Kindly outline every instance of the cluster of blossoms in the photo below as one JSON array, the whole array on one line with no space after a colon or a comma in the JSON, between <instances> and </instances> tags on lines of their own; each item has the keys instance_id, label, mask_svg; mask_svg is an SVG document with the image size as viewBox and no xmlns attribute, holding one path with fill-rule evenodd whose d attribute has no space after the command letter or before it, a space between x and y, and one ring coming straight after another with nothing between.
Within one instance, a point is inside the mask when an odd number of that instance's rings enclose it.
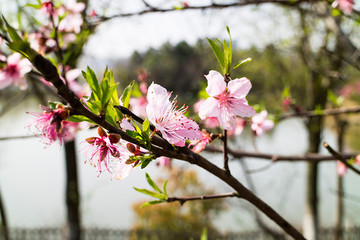
<instances>
[{"instance_id":1,"label":"cluster of blossoms","mask_svg":"<svg viewBox=\"0 0 360 240\"><path fill-rule=\"evenodd\" d=\"M47 25L43 26L35 32L29 34L28 39L32 48L41 53L46 54L58 50L59 47L65 49L68 45L76 40L76 34L80 33L83 22L82 12L84 11L86 7L84 3L72 0L67 2L63 5L57 6L55 7L52 1L46 1L42 3L40 9L41 13L50 18L51 20ZM52 37L51 33L54 29L55 26L57 30L59 39L58 40L58 44L55 39ZM60 46L56 45L59 44Z\"/></svg>"},{"instance_id":2,"label":"cluster of blossoms","mask_svg":"<svg viewBox=\"0 0 360 240\"><path fill-rule=\"evenodd\" d=\"M250 81L245 78L231 80L230 78L225 79L221 74L215 71L211 71L206 77L208 83L207 92L210 97L199 104L199 117L204 120L211 119L215 126L220 126L233 134L239 134L243 130L246 121L239 117L253 117L251 127L254 133L259 136L273 127L274 123L268 119L266 110L256 115L254 109L248 105L246 97L251 87ZM213 136L205 130L201 131L198 124L185 116L188 108L184 105L178 109L176 97L171 101L171 93L161 86L153 82L147 89L147 72L143 71L139 75L140 89L146 101L145 113L150 122L155 128L151 136L156 133L160 135L171 144L180 147L186 147L186 140L191 143L187 146L197 153L203 151L208 144L213 141ZM127 177L133 169L141 163L139 159L149 156L150 152L138 146L121 139L119 135L110 133L99 127L98 132L98 137L87 138L85 142L89 144L85 153L86 162L95 167L100 175L104 168L114 179L121 179ZM35 125L43 137L49 139L48 143L58 140L62 141L68 139L71 133L75 133L75 123L68 122L69 110L59 104L55 109L43 108L44 112L40 114L33 114L38 116ZM79 71L69 70L66 77L70 87L73 83L71 79L75 79L79 75ZM136 131L125 117L120 124L122 130ZM157 165L170 166L170 158L162 157L157 160ZM70 131L70 124L74 124L74 132Z\"/></svg>"}]
</instances>

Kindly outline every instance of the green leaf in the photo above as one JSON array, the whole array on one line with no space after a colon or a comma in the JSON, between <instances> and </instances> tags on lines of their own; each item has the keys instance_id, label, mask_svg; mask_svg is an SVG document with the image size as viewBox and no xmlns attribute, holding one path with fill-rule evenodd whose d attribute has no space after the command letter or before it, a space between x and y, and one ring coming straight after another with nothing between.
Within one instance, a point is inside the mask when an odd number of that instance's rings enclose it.
<instances>
[{"instance_id":1,"label":"green leaf","mask_svg":"<svg viewBox=\"0 0 360 240\"><path fill-rule=\"evenodd\" d=\"M141 169L143 169L147 167L152 160L153 159L146 159L146 161L145 159L141 165Z\"/></svg>"},{"instance_id":2,"label":"green leaf","mask_svg":"<svg viewBox=\"0 0 360 240\"><path fill-rule=\"evenodd\" d=\"M77 122L89 122L95 124L93 121L86 117L81 115L72 115L72 116L65 120L68 120L66 121Z\"/></svg>"},{"instance_id":3,"label":"green leaf","mask_svg":"<svg viewBox=\"0 0 360 240\"><path fill-rule=\"evenodd\" d=\"M58 102L49 101L48 104L51 109L54 110L56 109L58 104L62 104L60 105L64 106L62 103Z\"/></svg>"},{"instance_id":4,"label":"green leaf","mask_svg":"<svg viewBox=\"0 0 360 240\"><path fill-rule=\"evenodd\" d=\"M166 197L162 194L158 193L145 189L139 189L135 187L134 188L135 190L139 192L150 196L156 198L163 200L166 200Z\"/></svg>"},{"instance_id":5,"label":"green leaf","mask_svg":"<svg viewBox=\"0 0 360 240\"><path fill-rule=\"evenodd\" d=\"M122 102L124 107L128 108L129 106L129 102L131 95L132 91L132 87L133 87L135 81L133 80L125 89L122 96Z\"/></svg>"},{"instance_id":6,"label":"green leaf","mask_svg":"<svg viewBox=\"0 0 360 240\"><path fill-rule=\"evenodd\" d=\"M117 91L114 91L112 95L112 96L111 100L113 105L120 105L119 101L119 97ZM110 82L110 86L116 86L114 85L118 86L118 82L116 85L115 82L113 74L113 70L111 68L108 72L108 77Z\"/></svg>"},{"instance_id":7,"label":"green leaf","mask_svg":"<svg viewBox=\"0 0 360 240\"><path fill-rule=\"evenodd\" d=\"M230 74L231 62L231 51L225 40L223 41L224 55L224 69L223 71L228 74L229 72Z\"/></svg>"},{"instance_id":8,"label":"green leaf","mask_svg":"<svg viewBox=\"0 0 360 240\"><path fill-rule=\"evenodd\" d=\"M218 45L215 41L212 40L207 38L208 41L218 61L221 67L222 71L224 71L224 55L223 51ZM222 73L225 74L225 72Z\"/></svg>"},{"instance_id":9,"label":"green leaf","mask_svg":"<svg viewBox=\"0 0 360 240\"><path fill-rule=\"evenodd\" d=\"M25 4L24 7L29 7L37 9L40 9L41 8L41 4L33 4L27 3L29 4Z\"/></svg>"},{"instance_id":10,"label":"green leaf","mask_svg":"<svg viewBox=\"0 0 360 240\"><path fill-rule=\"evenodd\" d=\"M142 138L141 134L137 133L139 132L128 130L126 130L126 132L129 136L138 140L142 140Z\"/></svg>"},{"instance_id":11,"label":"green leaf","mask_svg":"<svg viewBox=\"0 0 360 240\"><path fill-rule=\"evenodd\" d=\"M3 15L2 17L5 23L7 30L7 31L9 34L12 41L23 41L23 40L17 32L7 21Z\"/></svg>"},{"instance_id":12,"label":"green leaf","mask_svg":"<svg viewBox=\"0 0 360 240\"><path fill-rule=\"evenodd\" d=\"M140 91L139 84L136 82L135 81L132 91L132 96L136 98L140 98L142 96L142 92Z\"/></svg>"},{"instance_id":13,"label":"green leaf","mask_svg":"<svg viewBox=\"0 0 360 240\"><path fill-rule=\"evenodd\" d=\"M118 84L110 87L108 80L103 80L100 85L102 92L102 97L101 101L103 110L106 107L110 101L113 95L114 91L116 91Z\"/></svg>"},{"instance_id":14,"label":"green leaf","mask_svg":"<svg viewBox=\"0 0 360 240\"><path fill-rule=\"evenodd\" d=\"M207 228L204 228L202 232L200 240L207 240Z\"/></svg>"},{"instance_id":15,"label":"green leaf","mask_svg":"<svg viewBox=\"0 0 360 240\"><path fill-rule=\"evenodd\" d=\"M114 126L118 127L117 124L117 122L119 122L123 119L120 117L119 119L119 115L115 108L110 104L108 106L107 104L106 113L106 120Z\"/></svg>"},{"instance_id":16,"label":"green leaf","mask_svg":"<svg viewBox=\"0 0 360 240\"><path fill-rule=\"evenodd\" d=\"M142 125L143 132L147 134L148 136L150 132L150 123L148 119L149 118L146 118Z\"/></svg>"},{"instance_id":17,"label":"green leaf","mask_svg":"<svg viewBox=\"0 0 360 240\"><path fill-rule=\"evenodd\" d=\"M163 191L166 196L168 196L166 188L167 187L168 179L166 180L165 181L163 185Z\"/></svg>"},{"instance_id":18,"label":"green leaf","mask_svg":"<svg viewBox=\"0 0 360 240\"><path fill-rule=\"evenodd\" d=\"M320 115L324 114L323 113L323 110L321 106L319 105L316 106L314 112L315 110L315 114Z\"/></svg>"},{"instance_id":19,"label":"green leaf","mask_svg":"<svg viewBox=\"0 0 360 240\"><path fill-rule=\"evenodd\" d=\"M151 178L149 174L147 173L146 172L146 177L147 181L152 188L156 191L160 193L162 193L162 192L159 188Z\"/></svg>"},{"instance_id":20,"label":"green leaf","mask_svg":"<svg viewBox=\"0 0 360 240\"><path fill-rule=\"evenodd\" d=\"M140 208L152 205L162 203L167 201L165 200L153 200L155 201L150 201L145 203L140 206Z\"/></svg>"},{"instance_id":21,"label":"green leaf","mask_svg":"<svg viewBox=\"0 0 360 240\"><path fill-rule=\"evenodd\" d=\"M84 76L92 91L94 92L96 97L99 99L101 99L101 95L99 84L96 76L92 69L89 67L87 67L87 73L86 71L85 76L83 72L83 74Z\"/></svg>"},{"instance_id":22,"label":"green leaf","mask_svg":"<svg viewBox=\"0 0 360 240\"><path fill-rule=\"evenodd\" d=\"M249 62L253 60L251 58L247 58L245 59L244 59L238 62L232 70L233 71L244 64Z\"/></svg>"}]
</instances>

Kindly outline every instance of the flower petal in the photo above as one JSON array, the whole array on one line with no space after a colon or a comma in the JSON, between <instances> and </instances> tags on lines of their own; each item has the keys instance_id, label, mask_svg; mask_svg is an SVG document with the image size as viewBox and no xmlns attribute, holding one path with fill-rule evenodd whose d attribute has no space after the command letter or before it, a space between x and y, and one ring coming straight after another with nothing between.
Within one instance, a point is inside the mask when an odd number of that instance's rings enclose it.
<instances>
[{"instance_id":1,"label":"flower petal","mask_svg":"<svg viewBox=\"0 0 360 240\"><path fill-rule=\"evenodd\" d=\"M202 120L206 118L207 117L216 117L220 116L221 112L221 110L219 107L219 103L215 98L211 97L209 97L203 102L201 104L199 108L199 116Z\"/></svg>"},{"instance_id":2,"label":"flower petal","mask_svg":"<svg viewBox=\"0 0 360 240\"><path fill-rule=\"evenodd\" d=\"M220 94L225 91L226 85L226 84L224 80L224 76L222 76L219 72L212 70L211 70L208 75L205 75L206 79L207 79L208 85L206 89L206 92L211 96L216 96Z\"/></svg>"},{"instance_id":3,"label":"flower petal","mask_svg":"<svg viewBox=\"0 0 360 240\"><path fill-rule=\"evenodd\" d=\"M239 98L243 98L247 95L250 90L252 86L250 80L244 77L243 78L231 80L228 84L228 88L231 96L234 97Z\"/></svg>"}]
</instances>

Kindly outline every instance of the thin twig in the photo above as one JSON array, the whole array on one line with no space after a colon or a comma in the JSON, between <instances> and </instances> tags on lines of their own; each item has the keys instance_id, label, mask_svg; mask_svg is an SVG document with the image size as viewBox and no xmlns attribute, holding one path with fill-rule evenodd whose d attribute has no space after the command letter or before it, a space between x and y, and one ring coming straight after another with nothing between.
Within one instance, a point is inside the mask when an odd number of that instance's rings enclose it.
<instances>
[{"instance_id":1,"label":"thin twig","mask_svg":"<svg viewBox=\"0 0 360 240\"><path fill-rule=\"evenodd\" d=\"M337 160L337 157L330 155L324 155L320 154L312 153L301 155L284 155L270 154L254 152L250 152L239 150L233 150L229 148L227 150L229 154L236 158L248 157L261 159L270 160L274 162L281 162L288 161L292 162L299 161L312 161L316 162L329 161ZM207 146L204 151L213 152L221 152L223 151L219 148L211 147ZM357 154L353 153L342 153L341 155L345 158L350 159L348 158L353 158L357 156Z\"/></svg>"},{"instance_id":2,"label":"thin twig","mask_svg":"<svg viewBox=\"0 0 360 240\"><path fill-rule=\"evenodd\" d=\"M223 132L223 151L224 165L224 169L226 172L226 173L230 175L231 174L230 171L228 164L229 159L227 149L228 149L227 146L227 130L224 129Z\"/></svg>"},{"instance_id":3,"label":"thin twig","mask_svg":"<svg viewBox=\"0 0 360 240\"><path fill-rule=\"evenodd\" d=\"M276 0L246 0L227 4L221 4L213 3L208 5L198 6L189 6L181 9L181 11L188 10L197 10L216 9L220 9L250 5L257 5L265 3L275 3L286 6L296 6L303 2L315 2L320 0L300 0L296 1ZM103 22L116 18L136 16L143 15L151 13L161 13L179 11L179 9L173 8L165 8L167 9L151 7L152 8L136 12L126 13L121 13L110 16L106 16L100 17L98 21L93 23L93 25L97 25Z\"/></svg>"},{"instance_id":4,"label":"thin twig","mask_svg":"<svg viewBox=\"0 0 360 240\"><path fill-rule=\"evenodd\" d=\"M231 193L227 193L212 195L195 196L187 197L169 197L165 200L168 202L173 202L178 201L182 206L185 202L189 201L200 200L206 200L223 198L234 197L239 197L239 195L237 192L233 192Z\"/></svg>"},{"instance_id":5,"label":"thin twig","mask_svg":"<svg viewBox=\"0 0 360 240\"><path fill-rule=\"evenodd\" d=\"M350 164L348 162L346 158L344 158L344 156L340 153L336 151L326 142L324 142L323 145L329 152L332 155L337 158L337 160L341 161L343 163L349 168L355 172L355 173L360 174L360 170L357 169Z\"/></svg>"},{"instance_id":6,"label":"thin twig","mask_svg":"<svg viewBox=\"0 0 360 240\"><path fill-rule=\"evenodd\" d=\"M0 137L0 141L15 140L24 139L38 137L42 135L26 135L24 136L16 136L4 137Z\"/></svg>"},{"instance_id":7,"label":"thin twig","mask_svg":"<svg viewBox=\"0 0 360 240\"><path fill-rule=\"evenodd\" d=\"M356 113L360 113L360 106L356 106L354 107L341 108L333 109L327 109L319 111L309 111L301 112L286 114L282 115L279 120L282 120L295 117L308 117L306 118L313 117L330 116L344 114Z\"/></svg>"}]
</instances>

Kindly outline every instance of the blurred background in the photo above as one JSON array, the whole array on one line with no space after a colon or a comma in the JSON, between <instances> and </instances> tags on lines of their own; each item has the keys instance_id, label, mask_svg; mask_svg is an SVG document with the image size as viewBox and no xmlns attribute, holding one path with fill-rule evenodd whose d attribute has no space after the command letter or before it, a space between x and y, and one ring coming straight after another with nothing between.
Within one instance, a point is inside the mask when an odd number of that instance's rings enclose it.
<instances>
[{"instance_id":1,"label":"blurred background","mask_svg":"<svg viewBox=\"0 0 360 240\"><path fill-rule=\"evenodd\" d=\"M235 150L278 155L302 155L306 153L328 154L321 144L325 141L341 152L358 152L360 148L358 118L357 113L324 117L279 119L284 114L355 106L359 105L359 14L359 3L355 1L354 10L349 14L331 6L328 1L276 1L272 3L258 3L254 1L173 1L151 0L147 2L134 0L112 1L108 0L94 1L83 1L87 7L81 12L83 20L80 32L69 30L76 37L66 45L62 43L62 52L70 52L67 66L82 70L91 67L100 77L106 67L112 68L120 89L124 89L133 79L138 80L140 74L146 72L148 83L159 83L178 97L179 105L190 105L189 112L195 116L193 107L206 83L205 75L212 69L220 69L206 38L229 39L225 26L230 27L234 50L234 62L250 57L252 61L232 73L232 78L248 77L253 87L246 99L259 110L267 109L276 124L272 130L258 137L247 126L242 133L231 138L229 147ZM16 86L9 86L0 90L0 190L3 213L6 213L6 226L9 230L8 239L79 239L80 235L87 239L149 239L129 232L157 232L166 232L150 239L200 239L202 229L207 229L209 239L278 239L276 234L282 232L263 215L256 213L250 204L238 199L227 199L212 201L187 202L182 207L178 202L139 208L142 203L151 200L132 188L147 188L145 172L161 184L169 178L169 195L177 197L227 192L232 190L212 175L200 169L172 160L171 167L158 166L155 161L144 170L136 169L128 178L118 181L103 173L99 176L94 167L84 163L85 138L97 135L95 128L79 131L72 143L46 145L27 128L35 117L25 112L41 112L39 106L48 100L57 100L49 88L31 76L27 76L27 90L21 90ZM230 158L231 173L296 227L306 233L306 219L316 219L308 239L347 239L359 237L360 212L359 177L353 170L339 176L337 161L312 162L308 161L292 161L276 162L252 157ZM0 11L10 23L24 34L39 32L42 26L48 24L48 17L40 12L41 1L0 1ZM222 154L209 150L202 154L221 167ZM43 52L50 58L57 60L56 49ZM69 6L72 1L54 1L54 6ZM0 53L5 56L12 54L2 43ZM70 164L65 156L71 151L75 160ZM71 206L71 198L75 196L76 204ZM84 84L84 79L80 76L76 81ZM284 100L288 100L292 103L284 106ZM76 217L71 217L71 212L75 212ZM79 228L88 230L79 233Z\"/></svg>"}]
</instances>

